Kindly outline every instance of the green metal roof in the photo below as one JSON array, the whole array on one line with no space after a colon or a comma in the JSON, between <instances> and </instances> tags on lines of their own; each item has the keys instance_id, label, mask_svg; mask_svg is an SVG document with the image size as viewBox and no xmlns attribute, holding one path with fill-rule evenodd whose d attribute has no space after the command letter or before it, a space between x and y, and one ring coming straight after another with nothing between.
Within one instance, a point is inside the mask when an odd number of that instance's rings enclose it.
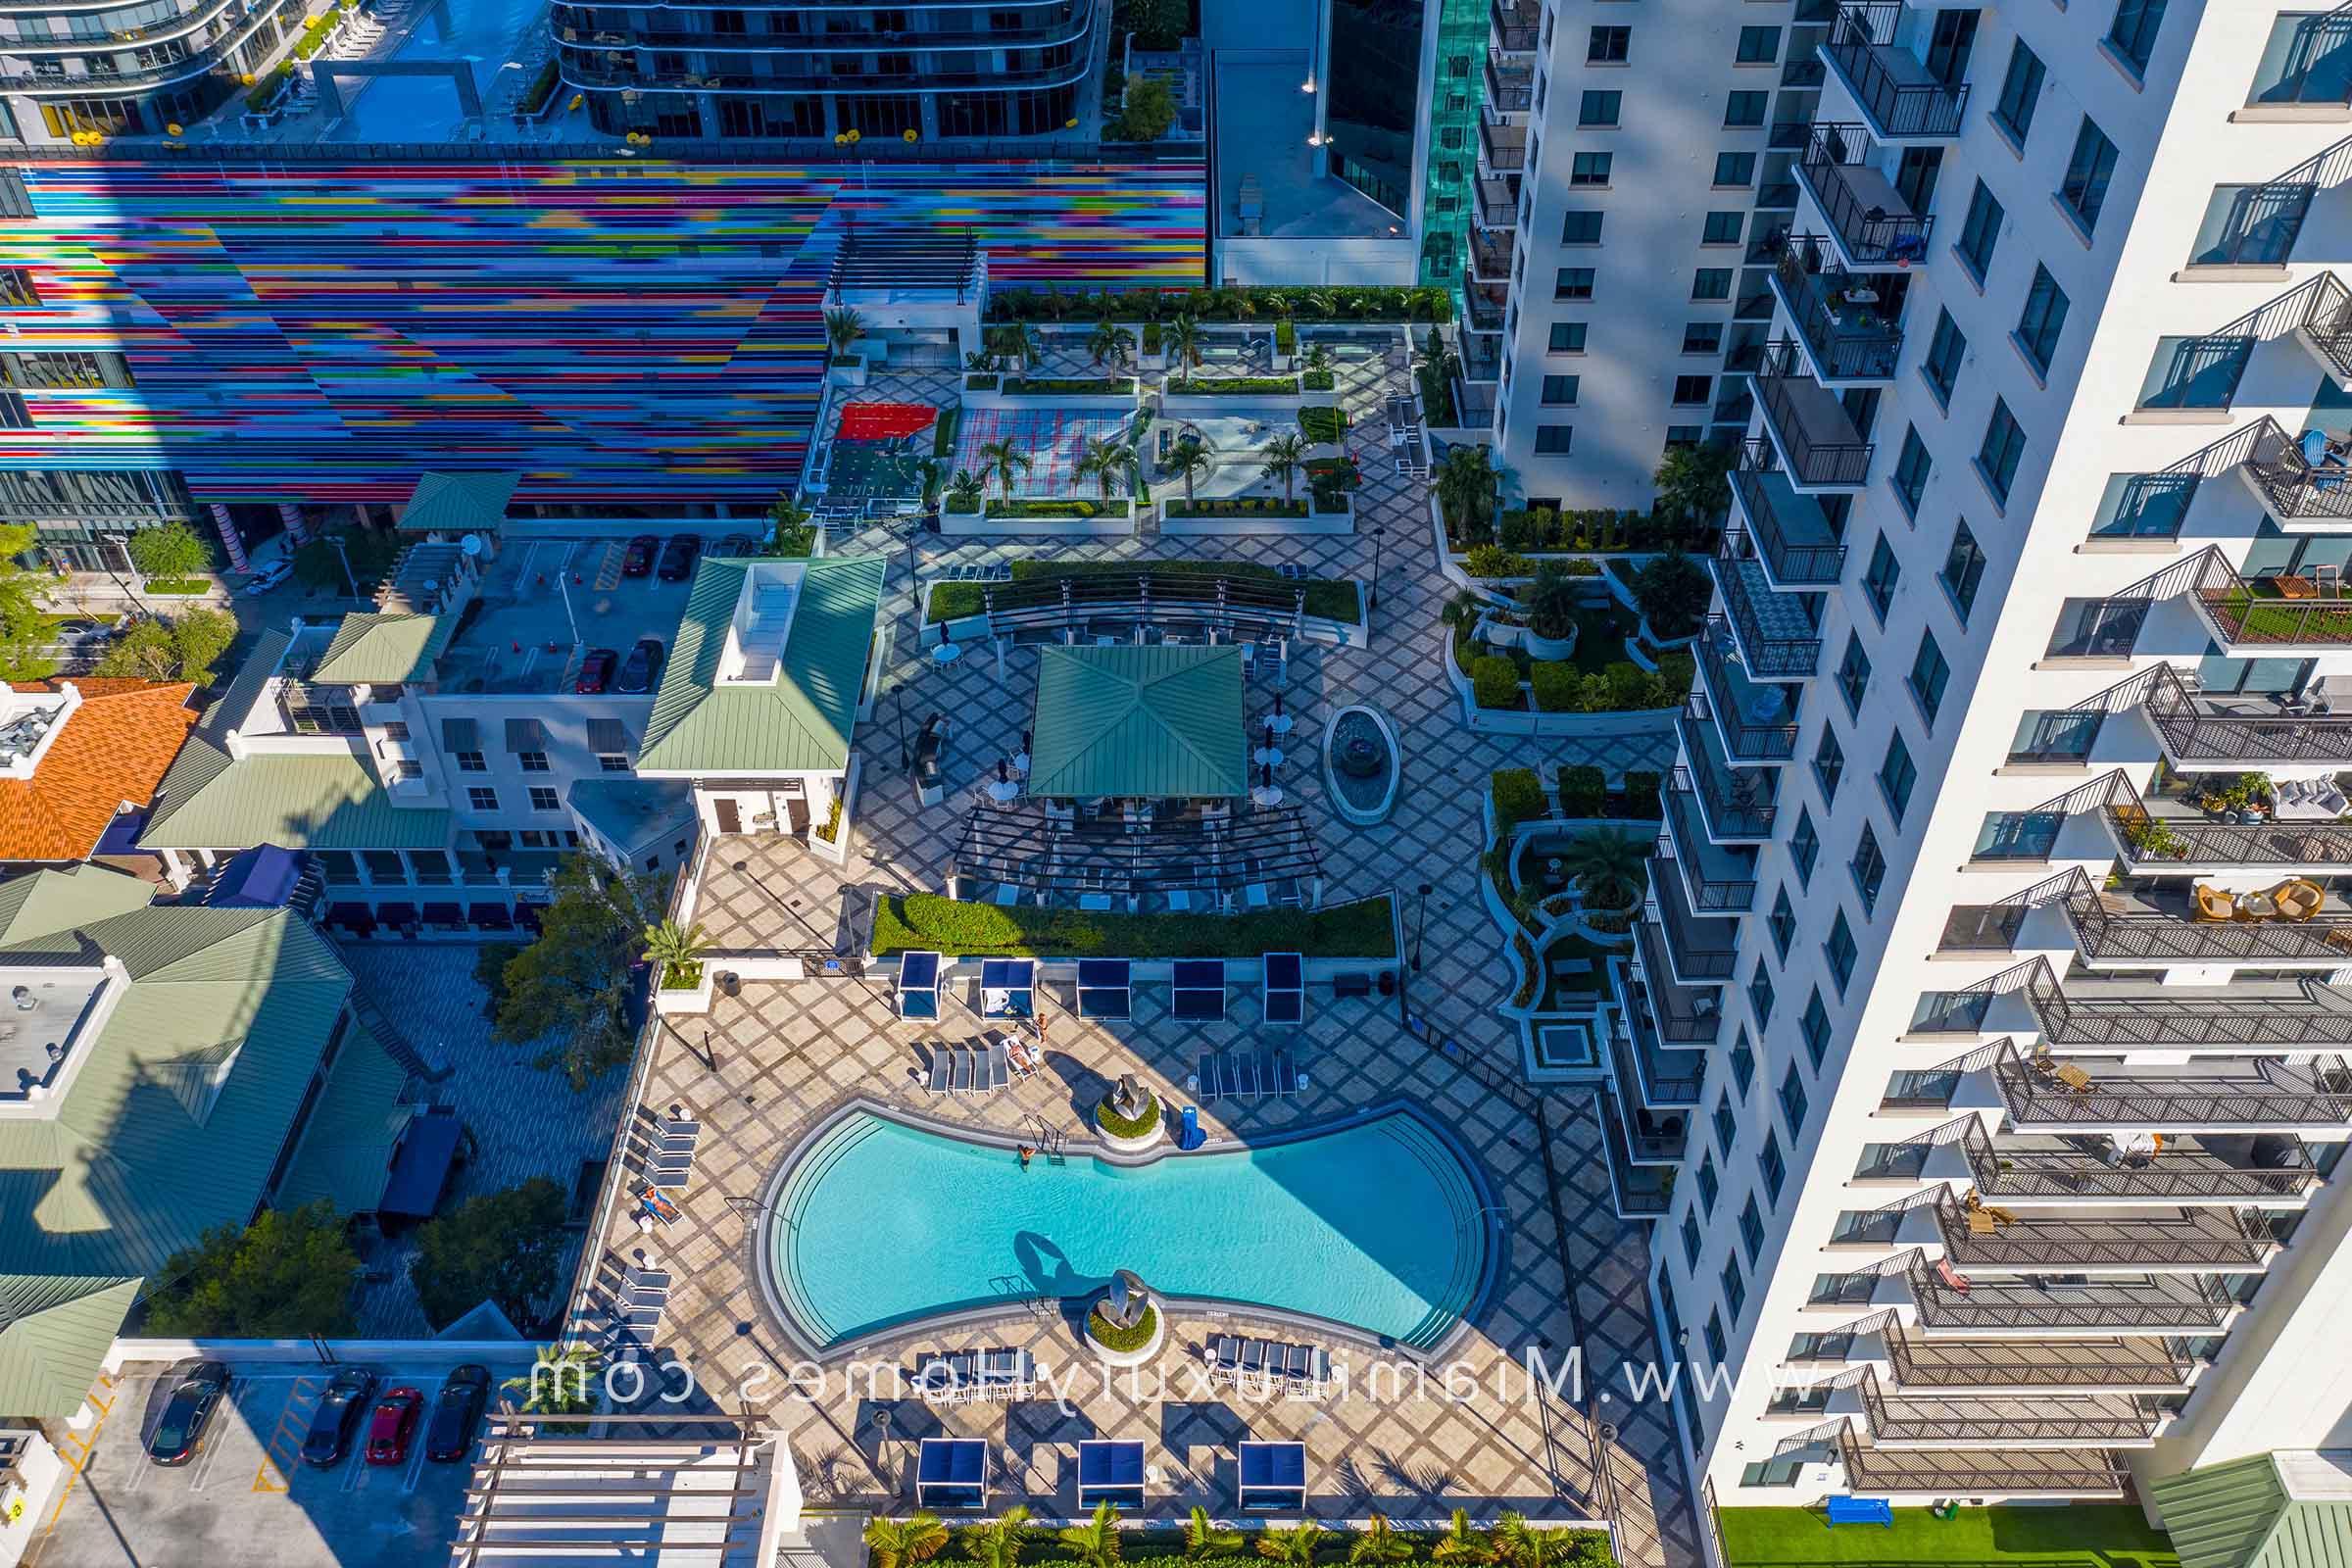
<instances>
[{"instance_id":1,"label":"green metal roof","mask_svg":"<svg viewBox=\"0 0 2352 1568\"><path fill-rule=\"evenodd\" d=\"M261 755L233 760L217 741L194 731L160 784L154 809L139 841L142 848L239 850L270 842L291 849L384 850L444 848L451 842L452 818L448 809L399 807L363 760L353 755Z\"/></svg>"},{"instance_id":2,"label":"green metal roof","mask_svg":"<svg viewBox=\"0 0 2352 1568\"><path fill-rule=\"evenodd\" d=\"M834 772L845 770L887 562L879 557L809 559L801 574L775 681L758 685L719 685L717 672L747 574L775 563L705 558L698 567L669 662L656 695L637 762L639 774L681 776Z\"/></svg>"},{"instance_id":3,"label":"green metal roof","mask_svg":"<svg viewBox=\"0 0 2352 1568\"><path fill-rule=\"evenodd\" d=\"M1239 647L1047 647L1041 649L1032 737L1029 794L1050 797L1235 797L1249 790L1243 709L1243 657Z\"/></svg>"},{"instance_id":4,"label":"green metal roof","mask_svg":"<svg viewBox=\"0 0 2352 1568\"><path fill-rule=\"evenodd\" d=\"M497 532L503 520L505 510L519 482L518 473L460 473L426 472L420 477L398 522L401 531Z\"/></svg>"},{"instance_id":5,"label":"green metal roof","mask_svg":"<svg viewBox=\"0 0 2352 1568\"><path fill-rule=\"evenodd\" d=\"M142 1282L139 1278L0 1276L0 1407L22 1415L59 1419L72 1415L88 1393L122 1324L135 1300Z\"/></svg>"},{"instance_id":6,"label":"green metal roof","mask_svg":"<svg viewBox=\"0 0 2352 1568\"><path fill-rule=\"evenodd\" d=\"M86 863L35 875L22 875L0 884L0 947L53 934L68 935L74 928L146 906L152 900L154 887L136 878ZM48 951L72 952L75 945L70 940Z\"/></svg>"},{"instance_id":7,"label":"green metal roof","mask_svg":"<svg viewBox=\"0 0 2352 1568\"><path fill-rule=\"evenodd\" d=\"M2152 1483L2150 1493L2184 1568L2345 1568L2352 1563L2352 1454L2337 1452L2280 1451L2200 1468Z\"/></svg>"},{"instance_id":8,"label":"green metal roof","mask_svg":"<svg viewBox=\"0 0 2352 1568\"><path fill-rule=\"evenodd\" d=\"M427 678L457 628L456 616L370 612L353 612L342 617L328 646L308 679L314 684L334 685L406 682Z\"/></svg>"},{"instance_id":9,"label":"green metal roof","mask_svg":"<svg viewBox=\"0 0 2352 1568\"><path fill-rule=\"evenodd\" d=\"M300 1146L280 1184L275 1201L282 1207L297 1207L324 1198L340 1212L371 1211L382 1198L399 1135L415 1112L399 1101L408 1076L408 1069L386 1053L373 1034L356 1022L350 1025L328 1081L306 1121Z\"/></svg>"}]
</instances>

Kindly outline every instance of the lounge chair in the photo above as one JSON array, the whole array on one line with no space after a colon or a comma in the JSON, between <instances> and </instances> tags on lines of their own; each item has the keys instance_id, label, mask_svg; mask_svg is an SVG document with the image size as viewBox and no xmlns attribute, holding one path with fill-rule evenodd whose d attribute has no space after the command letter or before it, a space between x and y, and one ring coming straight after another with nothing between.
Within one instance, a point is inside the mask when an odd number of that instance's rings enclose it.
<instances>
[{"instance_id":1,"label":"lounge chair","mask_svg":"<svg viewBox=\"0 0 2352 1568\"><path fill-rule=\"evenodd\" d=\"M973 1085L973 1054L962 1046L950 1046L944 1048L949 1054L951 1065L951 1093L965 1094L971 1092Z\"/></svg>"},{"instance_id":2,"label":"lounge chair","mask_svg":"<svg viewBox=\"0 0 2352 1568\"><path fill-rule=\"evenodd\" d=\"M1253 1338L1242 1341L1238 1372L1244 1378L1255 1378L1263 1375L1266 1370L1266 1358L1268 1348L1267 1343Z\"/></svg>"},{"instance_id":3,"label":"lounge chair","mask_svg":"<svg viewBox=\"0 0 2352 1568\"><path fill-rule=\"evenodd\" d=\"M1253 1099L1257 1098L1261 1092L1258 1078L1256 1057L1247 1051L1233 1054L1231 1064L1237 1073L1239 1082L1236 1093L1245 1094Z\"/></svg>"},{"instance_id":4,"label":"lounge chair","mask_svg":"<svg viewBox=\"0 0 2352 1568\"><path fill-rule=\"evenodd\" d=\"M2317 915L2325 901L2325 894L2317 884L2303 879L2289 879L2269 890L2278 917L2289 921L2306 921Z\"/></svg>"},{"instance_id":5,"label":"lounge chair","mask_svg":"<svg viewBox=\"0 0 2352 1568\"><path fill-rule=\"evenodd\" d=\"M1272 1061L1274 1093L1284 1096L1295 1096L1298 1092L1298 1080L1293 1054L1288 1049L1278 1049L1273 1053Z\"/></svg>"},{"instance_id":6,"label":"lounge chair","mask_svg":"<svg viewBox=\"0 0 2352 1568\"><path fill-rule=\"evenodd\" d=\"M948 1054L949 1048L942 1044L934 1044L930 1049L929 1059L924 1087L932 1094L944 1094L950 1092L952 1071Z\"/></svg>"},{"instance_id":7,"label":"lounge chair","mask_svg":"<svg viewBox=\"0 0 2352 1568\"><path fill-rule=\"evenodd\" d=\"M990 1043L987 1054L987 1089L992 1092L1004 1088L1010 1081L1009 1051L1003 1039L999 1038Z\"/></svg>"},{"instance_id":8,"label":"lounge chair","mask_svg":"<svg viewBox=\"0 0 2352 1568\"><path fill-rule=\"evenodd\" d=\"M1239 1369L1242 1341L1237 1336L1219 1335L1212 1338L1207 1348L1207 1355L1212 1366L1228 1370Z\"/></svg>"},{"instance_id":9,"label":"lounge chair","mask_svg":"<svg viewBox=\"0 0 2352 1568\"><path fill-rule=\"evenodd\" d=\"M1214 1053L1202 1052L1198 1058L1196 1073L1197 1092L1204 1100L1215 1098L1217 1093L1214 1074Z\"/></svg>"}]
</instances>

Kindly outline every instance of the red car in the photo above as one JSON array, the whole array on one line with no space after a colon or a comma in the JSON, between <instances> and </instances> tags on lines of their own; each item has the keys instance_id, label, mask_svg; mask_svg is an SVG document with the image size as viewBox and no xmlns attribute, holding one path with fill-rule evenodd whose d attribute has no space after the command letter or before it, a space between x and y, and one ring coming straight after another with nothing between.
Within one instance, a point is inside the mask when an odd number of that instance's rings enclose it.
<instances>
[{"instance_id":1,"label":"red car","mask_svg":"<svg viewBox=\"0 0 2352 1568\"><path fill-rule=\"evenodd\" d=\"M653 570L662 544L657 535L639 535L629 540L625 548L621 569L623 577L644 577Z\"/></svg>"},{"instance_id":2,"label":"red car","mask_svg":"<svg viewBox=\"0 0 2352 1568\"><path fill-rule=\"evenodd\" d=\"M397 1465L405 1461L424 1404L423 1395L415 1387L403 1386L389 1391L376 1404L370 1416L365 1450L366 1463L378 1466Z\"/></svg>"},{"instance_id":3,"label":"red car","mask_svg":"<svg viewBox=\"0 0 2352 1568\"><path fill-rule=\"evenodd\" d=\"M617 651L608 648L597 648L589 651L585 656L575 683L575 694L598 694L606 691L618 662Z\"/></svg>"}]
</instances>

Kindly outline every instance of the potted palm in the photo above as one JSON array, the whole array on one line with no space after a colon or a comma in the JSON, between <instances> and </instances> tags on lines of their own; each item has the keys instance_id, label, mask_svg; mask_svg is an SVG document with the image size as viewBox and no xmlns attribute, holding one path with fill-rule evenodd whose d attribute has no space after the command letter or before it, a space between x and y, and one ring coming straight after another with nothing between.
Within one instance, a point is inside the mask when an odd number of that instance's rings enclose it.
<instances>
[{"instance_id":1,"label":"potted palm","mask_svg":"<svg viewBox=\"0 0 2352 1568\"><path fill-rule=\"evenodd\" d=\"M862 385L866 383L867 362L863 355L856 351L856 346L865 335L867 329L859 313L847 307L827 310L824 318L829 350L829 367L836 378L848 385Z\"/></svg>"},{"instance_id":2,"label":"potted palm","mask_svg":"<svg viewBox=\"0 0 2352 1568\"><path fill-rule=\"evenodd\" d=\"M1534 579L1517 597L1526 627L1524 644L1531 658L1550 661L1565 660L1574 654L1577 644L1578 590L1563 565L1555 562L1540 564Z\"/></svg>"},{"instance_id":3,"label":"potted palm","mask_svg":"<svg viewBox=\"0 0 2352 1568\"><path fill-rule=\"evenodd\" d=\"M644 927L642 957L654 966L657 974L656 1006L662 1011L701 1011L709 1005L712 976L705 959L711 946L702 925L686 926L671 918Z\"/></svg>"}]
</instances>

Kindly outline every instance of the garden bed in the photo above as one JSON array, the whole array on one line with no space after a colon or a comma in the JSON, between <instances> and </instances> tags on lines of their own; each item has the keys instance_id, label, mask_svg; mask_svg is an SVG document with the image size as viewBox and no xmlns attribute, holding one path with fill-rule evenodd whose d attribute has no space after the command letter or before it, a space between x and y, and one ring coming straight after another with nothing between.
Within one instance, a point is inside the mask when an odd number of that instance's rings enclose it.
<instances>
[{"instance_id":1,"label":"garden bed","mask_svg":"<svg viewBox=\"0 0 2352 1568\"><path fill-rule=\"evenodd\" d=\"M1195 500L1172 500L1161 503L1163 517L1224 517L1256 516L1304 518L1310 513L1307 501L1286 501L1269 497L1234 497Z\"/></svg>"},{"instance_id":2,"label":"garden bed","mask_svg":"<svg viewBox=\"0 0 2352 1568\"><path fill-rule=\"evenodd\" d=\"M1717 1513L1723 1556L1731 1568L1834 1568L1841 1564L1966 1564L1970 1568L2179 1568L2180 1559L2169 1537L2149 1526L2137 1504L2072 1502L2062 1507L2019 1506L1962 1507L1951 1519L1937 1519L1925 1507L1893 1507L1893 1528L1831 1529L1821 1511L1803 1508L1726 1507Z\"/></svg>"},{"instance_id":3,"label":"garden bed","mask_svg":"<svg viewBox=\"0 0 2352 1568\"><path fill-rule=\"evenodd\" d=\"M1305 590L1305 611L1309 616L1350 623L1359 621L1361 605L1357 584L1351 580L1320 579L1284 579L1273 566L1253 563L1181 560L1149 562L1149 568L1153 575L1186 574L1283 581ZM982 585L974 582L938 582L931 585L927 620L936 623L980 614L984 608ZM1011 563L1012 579L1017 582L1104 573L1133 573L1140 569L1135 562L1050 562L1022 560Z\"/></svg>"},{"instance_id":4,"label":"garden bed","mask_svg":"<svg viewBox=\"0 0 2352 1568\"><path fill-rule=\"evenodd\" d=\"M1222 323L1291 319L1298 323L1337 322L1394 323L1407 321L1449 321L1453 315L1451 295L1445 288L1396 285L1333 286L1275 285L1166 290L1155 298L1163 318L1189 315L1199 321ZM1126 289L1060 292L1010 288L990 290L989 321L1090 321L1106 317L1132 318L1139 303L1137 291Z\"/></svg>"},{"instance_id":5,"label":"garden bed","mask_svg":"<svg viewBox=\"0 0 2352 1568\"><path fill-rule=\"evenodd\" d=\"M1278 376L1205 377L1170 377L1163 386L1163 401L1173 398L1243 396L1294 396L1299 393L1299 385L1297 376Z\"/></svg>"},{"instance_id":6,"label":"garden bed","mask_svg":"<svg viewBox=\"0 0 2352 1568\"><path fill-rule=\"evenodd\" d=\"M987 500L981 513L950 505L942 511L941 532L951 535L1024 533L1080 537L1122 537L1134 531L1134 503L1125 497L1104 501L1083 498L1016 497Z\"/></svg>"},{"instance_id":7,"label":"garden bed","mask_svg":"<svg viewBox=\"0 0 2352 1568\"><path fill-rule=\"evenodd\" d=\"M1318 405L1298 410L1298 420L1303 435L1312 443L1336 445L1344 441L1348 422L1345 411L1335 406Z\"/></svg>"},{"instance_id":8,"label":"garden bed","mask_svg":"<svg viewBox=\"0 0 2352 1568\"><path fill-rule=\"evenodd\" d=\"M159 597L201 596L211 591L212 583L202 578L153 578L142 581L142 592Z\"/></svg>"},{"instance_id":9,"label":"garden bed","mask_svg":"<svg viewBox=\"0 0 2352 1568\"><path fill-rule=\"evenodd\" d=\"M1254 958L1271 952L1298 952L1308 957L1394 957L1395 938L1390 903L1385 896L1310 910L1273 910L1225 915L1180 913L1135 915L961 902L935 895L887 896L877 903L869 949L877 958L907 951L936 951L954 956L1071 957L1100 956L1138 958L1207 957Z\"/></svg>"},{"instance_id":10,"label":"garden bed","mask_svg":"<svg viewBox=\"0 0 2352 1568\"><path fill-rule=\"evenodd\" d=\"M1028 378L1006 377L1000 382L998 389L1001 395L1008 397L1053 397L1069 396L1092 397L1132 395L1137 387L1133 378Z\"/></svg>"}]
</instances>

